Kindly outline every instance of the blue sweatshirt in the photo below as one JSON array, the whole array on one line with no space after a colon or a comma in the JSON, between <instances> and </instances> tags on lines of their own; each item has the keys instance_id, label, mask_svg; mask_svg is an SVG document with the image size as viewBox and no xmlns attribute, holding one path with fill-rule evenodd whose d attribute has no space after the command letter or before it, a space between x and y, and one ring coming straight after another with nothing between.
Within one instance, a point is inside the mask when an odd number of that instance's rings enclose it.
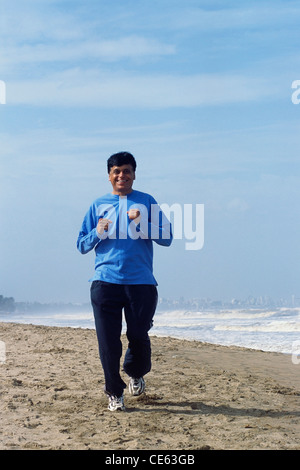
<instances>
[{"instance_id":1,"label":"blue sweatshirt","mask_svg":"<svg viewBox=\"0 0 300 470\"><path fill-rule=\"evenodd\" d=\"M158 285L153 275L153 241L164 246L170 246L173 237L170 223L155 200L151 195L134 190L126 196L120 196L109 193L99 198L93 202L84 218L77 242L77 248L83 255L95 248L95 274L91 280L101 280L107 282L121 284L147 284ZM96 229L98 220L102 217L112 220L108 230L100 236ZM140 222L129 219L127 212L131 208L140 210L141 215Z\"/></svg>"}]
</instances>

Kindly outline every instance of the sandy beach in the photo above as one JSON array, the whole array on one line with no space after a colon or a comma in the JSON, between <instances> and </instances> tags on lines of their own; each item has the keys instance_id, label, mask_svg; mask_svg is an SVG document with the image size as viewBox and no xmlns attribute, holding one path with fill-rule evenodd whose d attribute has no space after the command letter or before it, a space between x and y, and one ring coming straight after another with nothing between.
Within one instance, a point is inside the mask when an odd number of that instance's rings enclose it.
<instances>
[{"instance_id":1,"label":"sandy beach","mask_svg":"<svg viewBox=\"0 0 300 470\"><path fill-rule=\"evenodd\" d=\"M200 449L223 450L284 450L300 450L300 365L293 364L290 355L258 351L235 347L225 347L198 342L166 338L151 337L153 364L152 370L146 377L146 393L140 397L130 397L125 389L126 412L113 413L107 410L107 398L103 392L104 381L98 353L95 330L37 326L9 323L0 323L0 340L6 344L6 359L0 363L1 424L0 429L0 450L48 449L53 450L86 450L90 449L115 450L196 450ZM123 336L124 353L127 339Z\"/></svg>"}]
</instances>

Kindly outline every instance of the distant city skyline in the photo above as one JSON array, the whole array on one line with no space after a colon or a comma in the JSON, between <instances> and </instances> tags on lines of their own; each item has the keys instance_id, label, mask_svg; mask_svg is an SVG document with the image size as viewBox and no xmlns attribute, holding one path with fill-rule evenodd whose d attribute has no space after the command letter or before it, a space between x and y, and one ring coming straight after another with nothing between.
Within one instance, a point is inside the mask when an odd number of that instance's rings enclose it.
<instances>
[{"instance_id":1,"label":"distant city skyline","mask_svg":"<svg viewBox=\"0 0 300 470\"><path fill-rule=\"evenodd\" d=\"M300 309L300 297L296 297L292 294L291 298L287 298L273 299L268 296L262 296L256 297L250 296L244 299L214 299L206 298L198 299L196 298L186 299L182 297L178 298L172 298L158 297L157 311L175 311L179 310L194 311L203 311L213 309L218 309L222 310L231 309L249 309L286 308L296 308ZM42 315L44 313L80 312L93 311L90 302L81 303L63 302L44 303L36 301L21 301L17 300L12 297L4 297L0 294L0 313L28 312L34 312Z\"/></svg>"}]
</instances>

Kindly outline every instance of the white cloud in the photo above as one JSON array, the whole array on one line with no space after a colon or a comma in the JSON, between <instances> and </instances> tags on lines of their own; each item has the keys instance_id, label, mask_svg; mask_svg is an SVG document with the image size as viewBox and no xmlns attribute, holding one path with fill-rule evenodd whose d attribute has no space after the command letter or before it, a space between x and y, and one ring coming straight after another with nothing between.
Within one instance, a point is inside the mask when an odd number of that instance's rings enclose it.
<instances>
[{"instance_id":1,"label":"white cloud","mask_svg":"<svg viewBox=\"0 0 300 470\"><path fill-rule=\"evenodd\" d=\"M274 29L274 25L278 24L282 27L287 27L292 25L297 27L299 16L299 2L275 2L271 5L264 0L259 2L255 2L251 5L242 4L238 7L230 8L225 3L219 8L213 9L191 8L188 4L179 16L176 12L170 13L168 25L174 28L188 28L195 27L200 31L222 31L230 29L239 30L269 28Z\"/></svg>"},{"instance_id":2,"label":"white cloud","mask_svg":"<svg viewBox=\"0 0 300 470\"><path fill-rule=\"evenodd\" d=\"M49 43L45 44L41 43L20 45L6 48L1 53L1 59L2 65L11 66L18 66L21 64L53 62L63 62L83 60L98 59L102 61L118 61L124 59L138 59L146 57L157 57L175 54L175 46L171 45L165 44L155 39L149 39L137 36L129 36L113 40L70 42L62 44L58 43Z\"/></svg>"},{"instance_id":3,"label":"white cloud","mask_svg":"<svg viewBox=\"0 0 300 470\"><path fill-rule=\"evenodd\" d=\"M128 73L107 74L92 70L84 71L73 69L62 73L58 73L44 79L39 79L7 82L7 104L28 104L38 106L94 106L106 108L155 108L190 107L244 102L264 99L278 92L276 84L270 84L268 80L238 75L191 75L187 76L171 75L136 75Z\"/></svg>"},{"instance_id":4,"label":"white cloud","mask_svg":"<svg viewBox=\"0 0 300 470\"><path fill-rule=\"evenodd\" d=\"M18 0L1 0L1 14L2 18L1 27L1 31L2 37L7 39L9 43L20 44L26 42L54 40L67 40L83 37L82 27L80 27L80 18L77 20L74 8L65 9L55 1L45 0L41 1L33 0L28 0L25 2Z\"/></svg>"}]
</instances>

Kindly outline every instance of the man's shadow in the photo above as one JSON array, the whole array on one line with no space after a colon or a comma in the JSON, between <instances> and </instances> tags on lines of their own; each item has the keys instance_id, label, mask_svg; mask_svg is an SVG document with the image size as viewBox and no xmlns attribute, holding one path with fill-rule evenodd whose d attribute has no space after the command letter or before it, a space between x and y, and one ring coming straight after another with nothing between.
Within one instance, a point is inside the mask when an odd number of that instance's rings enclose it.
<instances>
[{"instance_id":1,"label":"man's shadow","mask_svg":"<svg viewBox=\"0 0 300 470\"><path fill-rule=\"evenodd\" d=\"M279 418L291 416L300 417L300 411L280 411L272 409L234 407L227 405L208 405L199 401L174 401L148 400L144 403L141 401L136 403L136 406L132 403L125 407L128 412L168 412L172 414L199 415L207 415L205 414L216 415L223 414L224 416L228 416L235 417L233 416L247 417L251 416L256 417L262 417ZM143 406L144 404L148 406Z\"/></svg>"}]
</instances>

